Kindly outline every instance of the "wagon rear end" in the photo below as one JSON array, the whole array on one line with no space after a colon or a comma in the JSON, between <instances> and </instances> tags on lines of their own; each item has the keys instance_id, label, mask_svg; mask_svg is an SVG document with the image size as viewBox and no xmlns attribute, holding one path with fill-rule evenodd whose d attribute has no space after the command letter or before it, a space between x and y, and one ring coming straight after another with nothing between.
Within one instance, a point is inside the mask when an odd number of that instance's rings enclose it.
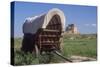
<instances>
[{"instance_id":1,"label":"wagon rear end","mask_svg":"<svg viewBox=\"0 0 100 67\"><path fill-rule=\"evenodd\" d=\"M40 51L49 51L56 50L60 50L60 42L61 44L60 40L61 36L61 31L57 30L56 30L43 29L39 30L39 31L37 35L38 35L36 38L36 44L37 44Z\"/></svg>"}]
</instances>

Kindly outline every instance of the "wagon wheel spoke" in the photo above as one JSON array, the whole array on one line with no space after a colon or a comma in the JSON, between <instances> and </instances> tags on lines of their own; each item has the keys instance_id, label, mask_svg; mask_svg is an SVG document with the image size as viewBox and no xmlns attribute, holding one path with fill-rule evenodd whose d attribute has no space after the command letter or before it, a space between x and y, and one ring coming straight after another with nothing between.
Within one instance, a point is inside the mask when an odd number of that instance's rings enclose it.
<instances>
[{"instance_id":1,"label":"wagon wheel spoke","mask_svg":"<svg viewBox=\"0 0 100 67\"><path fill-rule=\"evenodd\" d=\"M35 45L35 54L38 59L39 57L39 50L37 45Z\"/></svg>"}]
</instances>

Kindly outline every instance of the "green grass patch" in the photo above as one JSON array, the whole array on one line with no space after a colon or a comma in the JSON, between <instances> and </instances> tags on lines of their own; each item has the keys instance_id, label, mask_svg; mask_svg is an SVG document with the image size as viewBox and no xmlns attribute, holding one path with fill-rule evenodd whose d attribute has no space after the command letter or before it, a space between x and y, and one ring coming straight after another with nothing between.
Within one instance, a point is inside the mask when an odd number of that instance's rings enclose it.
<instances>
[{"instance_id":1,"label":"green grass patch","mask_svg":"<svg viewBox=\"0 0 100 67\"><path fill-rule=\"evenodd\" d=\"M91 39L87 37L86 39L86 35L85 38L74 38L73 40L69 38L70 39L66 38L68 39L64 38L63 44L64 42L64 50L63 51L65 56L77 55L91 57L96 58L97 56L97 42L96 38L92 38L91 36Z\"/></svg>"}]
</instances>

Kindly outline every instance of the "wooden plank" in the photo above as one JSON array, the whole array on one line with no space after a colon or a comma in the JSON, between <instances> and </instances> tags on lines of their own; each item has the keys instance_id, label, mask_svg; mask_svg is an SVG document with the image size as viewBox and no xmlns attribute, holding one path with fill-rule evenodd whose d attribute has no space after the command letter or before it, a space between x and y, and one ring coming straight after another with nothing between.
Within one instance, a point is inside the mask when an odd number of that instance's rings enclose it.
<instances>
[{"instance_id":1,"label":"wooden plank","mask_svg":"<svg viewBox=\"0 0 100 67\"><path fill-rule=\"evenodd\" d=\"M62 25L60 23L58 24L59 23L55 24L49 24L49 26L53 26Z\"/></svg>"},{"instance_id":2,"label":"wooden plank","mask_svg":"<svg viewBox=\"0 0 100 67\"><path fill-rule=\"evenodd\" d=\"M42 45L55 45L56 43L56 45L61 43L59 42L41 42Z\"/></svg>"},{"instance_id":3,"label":"wooden plank","mask_svg":"<svg viewBox=\"0 0 100 67\"><path fill-rule=\"evenodd\" d=\"M47 29L43 29L43 31L48 32L62 32L58 30L53 30Z\"/></svg>"},{"instance_id":4,"label":"wooden plank","mask_svg":"<svg viewBox=\"0 0 100 67\"><path fill-rule=\"evenodd\" d=\"M41 35L41 37L63 37L60 35Z\"/></svg>"},{"instance_id":5,"label":"wooden plank","mask_svg":"<svg viewBox=\"0 0 100 67\"><path fill-rule=\"evenodd\" d=\"M59 41L41 41L41 43L59 43Z\"/></svg>"}]
</instances>

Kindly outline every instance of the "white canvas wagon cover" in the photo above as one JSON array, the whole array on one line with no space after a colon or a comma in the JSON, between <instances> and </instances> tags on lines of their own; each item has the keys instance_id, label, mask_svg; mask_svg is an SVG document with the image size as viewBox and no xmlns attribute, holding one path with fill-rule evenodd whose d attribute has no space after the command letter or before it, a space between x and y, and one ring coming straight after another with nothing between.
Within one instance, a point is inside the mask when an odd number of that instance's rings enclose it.
<instances>
[{"instance_id":1,"label":"white canvas wagon cover","mask_svg":"<svg viewBox=\"0 0 100 67\"><path fill-rule=\"evenodd\" d=\"M23 25L23 33L25 34L26 33L35 34L39 28L46 28L50 21L54 15L58 15L60 17L62 30L63 32L65 29L65 18L64 14L60 9L54 8L52 9L45 14L43 14L38 16L30 17L25 19L25 23Z\"/></svg>"}]
</instances>

